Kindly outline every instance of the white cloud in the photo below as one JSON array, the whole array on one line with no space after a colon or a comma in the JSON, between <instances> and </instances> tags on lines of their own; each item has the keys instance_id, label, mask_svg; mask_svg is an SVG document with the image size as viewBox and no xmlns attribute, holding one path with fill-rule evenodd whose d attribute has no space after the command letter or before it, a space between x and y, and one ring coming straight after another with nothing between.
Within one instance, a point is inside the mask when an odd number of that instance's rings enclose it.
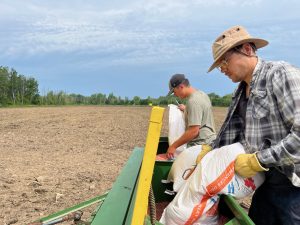
<instances>
[{"instance_id":1,"label":"white cloud","mask_svg":"<svg viewBox=\"0 0 300 225\"><path fill-rule=\"evenodd\" d=\"M166 31L162 28L158 27L143 27L143 21L147 24L147 18L142 16L139 11L139 7L131 9L114 9L99 13L95 11L83 11L78 15L71 10L63 9L65 10L47 11L46 8L33 5L28 6L33 16L24 23L28 30L21 30L16 36L13 29L7 41L11 40L12 42L6 45L4 55L8 57L28 57L55 52L70 53L78 51L105 53L117 54L125 52L128 61L140 60L144 56L143 60L156 58L155 53L160 55L164 58L169 58L174 55L175 51L182 52L186 47L180 46L176 39L181 36L171 31ZM133 18L136 17L132 24L128 20ZM146 10L151 11L150 6L146 6ZM117 59L111 61L119 62L123 60Z\"/></svg>"},{"instance_id":2,"label":"white cloud","mask_svg":"<svg viewBox=\"0 0 300 225\"><path fill-rule=\"evenodd\" d=\"M70 54L74 53L98 56L104 63L133 63L137 61L146 63L160 62L164 60L176 60L176 57L196 57L200 54L210 54L209 46L215 35L212 31L217 30L218 34L226 24L234 25L243 21L252 24L258 23L250 14L255 12L250 6L257 9L268 3L258 0L249 1L243 0L196 0L188 1L176 0L128 1L124 2L116 1L101 3L94 1L87 5L85 1L60 2L20 1L5 0L0 3L0 8L5 10L0 16L0 25L7 32L7 36L3 37L0 46L3 51L2 56L11 58L26 57L31 57L53 53ZM104 58L111 59L106 62ZM260 29L258 24L256 29Z\"/></svg>"},{"instance_id":3,"label":"white cloud","mask_svg":"<svg viewBox=\"0 0 300 225\"><path fill-rule=\"evenodd\" d=\"M280 1L266 0L174 0L91 0L87 1L81 0L64 1L54 0L1 0L0 5L0 60L2 65L16 68L21 73L39 75L41 84L50 89L57 89L58 82L64 84L63 88L68 88L71 76L77 76L80 90L83 90L81 77L92 76L105 75L121 76L132 75L135 70L138 75L142 73L153 74L160 76L178 69L184 72L205 72L212 60L211 51L211 43L220 32L231 26L238 24L244 25L255 36L270 40L270 45L260 52L272 60L278 56L288 61L299 62L297 53L300 30L296 27L300 23L299 4L297 0L284 0ZM217 80L213 84L223 84L218 90L228 93L232 90L224 90L224 81ZM105 86L118 90L116 81ZM57 81L50 86L49 77L56 77ZM147 92L147 87L134 83L141 87L143 94ZM97 82L93 81L86 82L97 86ZM76 93L76 88L72 88Z\"/></svg>"}]
</instances>

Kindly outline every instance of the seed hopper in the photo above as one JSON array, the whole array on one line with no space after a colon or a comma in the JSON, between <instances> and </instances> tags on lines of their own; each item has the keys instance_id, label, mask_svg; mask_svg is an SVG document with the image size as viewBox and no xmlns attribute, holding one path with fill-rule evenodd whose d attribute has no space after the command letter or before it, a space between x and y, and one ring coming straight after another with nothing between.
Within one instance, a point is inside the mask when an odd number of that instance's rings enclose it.
<instances>
[{"instance_id":1,"label":"seed hopper","mask_svg":"<svg viewBox=\"0 0 300 225\"><path fill-rule=\"evenodd\" d=\"M144 148L134 148L131 155L110 190L102 195L91 199L48 216L37 220L29 225L50 225L62 223L67 224L106 225L162 225L158 221L164 207L172 200L173 196L165 194L165 184L160 181L166 178L172 165L172 161L155 161L156 154L165 153L168 148L168 137L160 137L164 108L158 107L153 107L151 112L146 143ZM219 213L225 218L224 225L254 225L244 209L238 203L232 196L222 196L219 206ZM88 221L82 221L82 213L87 206L95 205L95 212Z\"/></svg>"}]
</instances>

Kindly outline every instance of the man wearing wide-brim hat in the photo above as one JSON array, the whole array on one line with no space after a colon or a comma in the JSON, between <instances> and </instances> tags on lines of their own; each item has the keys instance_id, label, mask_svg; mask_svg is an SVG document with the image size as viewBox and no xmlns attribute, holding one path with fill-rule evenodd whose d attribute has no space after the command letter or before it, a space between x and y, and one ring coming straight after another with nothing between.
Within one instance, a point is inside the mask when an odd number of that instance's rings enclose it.
<instances>
[{"instance_id":1,"label":"man wearing wide-brim hat","mask_svg":"<svg viewBox=\"0 0 300 225\"><path fill-rule=\"evenodd\" d=\"M212 46L214 61L207 72L217 68L234 82L240 84L233 95L233 99L229 109L227 117L214 143L214 148L238 142L243 144L247 153L239 155L235 161L235 172L244 177L252 177L258 172L264 172L266 177L264 184L258 188L252 199L249 215L256 225L300 224L300 70L284 61L276 62L265 61L257 56L256 50L267 45L268 41L253 37L241 26L235 26L223 32L215 41Z\"/></svg>"}]
</instances>

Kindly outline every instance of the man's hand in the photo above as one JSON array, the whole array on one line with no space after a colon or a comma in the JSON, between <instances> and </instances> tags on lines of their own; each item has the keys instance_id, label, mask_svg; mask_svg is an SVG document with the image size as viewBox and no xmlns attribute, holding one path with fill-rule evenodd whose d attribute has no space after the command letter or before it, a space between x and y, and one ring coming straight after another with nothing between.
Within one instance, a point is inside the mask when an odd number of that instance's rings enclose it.
<instances>
[{"instance_id":1,"label":"man's hand","mask_svg":"<svg viewBox=\"0 0 300 225\"><path fill-rule=\"evenodd\" d=\"M184 112L185 108L185 105L183 104L179 104L178 107L180 110Z\"/></svg>"},{"instance_id":2,"label":"man's hand","mask_svg":"<svg viewBox=\"0 0 300 225\"><path fill-rule=\"evenodd\" d=\"M212 150L211 146L207 145L202 145L202 149L200 153L198 155L196 160L196 164L198 164L205 155Z\"/></svg>"},{"instance_id":3,"label":"man's hand","mask_svg":"<svg viewBox=\"0 0 300 225\"><path fill-rule=\"evenodd\" d=\"M170 145L167 151L166 156L168 159L174 159L174 154L176 150L176 148L171 145L171 147Z\"/></svg>"},{"instance_id":4,"label":"man's hand","mask_svg":"<svg viewBox=\"0 0 300 225\"><path fill-rule=\"evenodd\" d=\"M255 153L251 154L242 154L238 155L235 161L235 172L241 176L245 178L253 177L257 172L264 171L269 171L267 170L269 169L262 167L257 158Z\"/></svg>"},{"instance_id":5,"label":"man's hand","mask_svg":"<svg viewBox=\"0 0 300 225\"><path fill-rule=\"evenodd\" d=\"M174 158L174 154L177 148L187 143L192 140L198 135L199 131L199 125L194 125L196 126L189 126L188 128L182 136L174 142L172 144L168 149L166 155L169 159L173 159Z\"/></svg>"}]
</instances>

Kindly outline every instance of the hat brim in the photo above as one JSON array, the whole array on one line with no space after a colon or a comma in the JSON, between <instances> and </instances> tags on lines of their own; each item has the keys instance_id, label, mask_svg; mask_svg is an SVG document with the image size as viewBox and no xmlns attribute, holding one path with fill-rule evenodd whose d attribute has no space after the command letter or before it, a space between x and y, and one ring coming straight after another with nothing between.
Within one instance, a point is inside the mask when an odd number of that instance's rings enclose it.
<instances>
[{"instance_id":1,"label":"hat brim","mask_svg":"<svg viewBox=\"0 0 300 225\"><path fill-rule=\"evenodd\" d=\"M170 89L170 90L166 96L169 96L173 94L174 92L174 88Z\"/></svg>"},{"instance_id":2,"label":"hat brim","mask_svg":"<svg viewBox=\"0 0 300 225\"><path fill-rule=\"evenodd\" d=\"M250 42L254 43L257 49L264 47L267 45L268 45L268 41L264 40L265 39L253 38L246 38L248 39L244 39L237 42L225 49L223 51L214 61L212 65L209 68L207 72L208 73L212 71L213 69L217 67L220 62L219 61L224 55L226 52L235 47L245 43L250 43Z\"/></svg>"}]
</instances>

